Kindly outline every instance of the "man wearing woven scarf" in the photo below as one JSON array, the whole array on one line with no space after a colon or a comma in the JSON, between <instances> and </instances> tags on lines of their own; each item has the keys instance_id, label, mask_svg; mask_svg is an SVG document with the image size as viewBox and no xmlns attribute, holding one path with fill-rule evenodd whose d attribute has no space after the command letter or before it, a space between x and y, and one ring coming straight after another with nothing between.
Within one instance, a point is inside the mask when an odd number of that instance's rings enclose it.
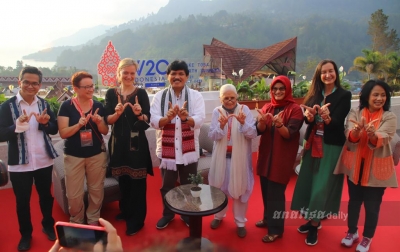
<instances>
[{"instance_id":1,"label":"man wearing woven scarf","mask_svg":"<svg viewBox=\"0 0 400 252\"><path fill-rule=\"evenodd\" d=\"M56 118L48 103L37 95L42 85L42 73L37 67L26 66L20 71L18 83L20 89L18 93L9 99L0 106L0 142L8 142L8 169L12 185L16 200L16 210L21 238L17 247L18 251L25 251L31 249L31 244L33 229L31 218L30 202L33 183L39 196L39 203L42 216L42 232L46 235L49 240L56 240L54 229L54 219L52 213L54 199L51 193L52 175L54 160L58 155L53 146L50 136L57 134L58 130Z\"/></svg>"},{"instance_id":2,"label":"man wearing woven scarf","mask_svg":"<svg viewBox=\"0 0 400 252\"><path fill-rule=\"evenodd\" d=\"M205 107L203 97L198 91L190 89L185 85L189 76L189 71L187 63L178 59L168 65L167 70L167 76L170 86L167 88L158 92L153 98L150 111L152 127L156 129L157 147L156 152L157 156L161 161L160 165L162 180L161 195L163 199L166 193L174 187L179 175L180 180L180 184L189 184L189 174L197 173L197 167L199 156L199 143L198 139L201 125L203 124L205 117ZM157 229L163 229L174 219L174 213L166 207L163 200L163 216L157 223ZM187 216L180 216L188 227L189 224Z\"/></svg>"}]
</instances>

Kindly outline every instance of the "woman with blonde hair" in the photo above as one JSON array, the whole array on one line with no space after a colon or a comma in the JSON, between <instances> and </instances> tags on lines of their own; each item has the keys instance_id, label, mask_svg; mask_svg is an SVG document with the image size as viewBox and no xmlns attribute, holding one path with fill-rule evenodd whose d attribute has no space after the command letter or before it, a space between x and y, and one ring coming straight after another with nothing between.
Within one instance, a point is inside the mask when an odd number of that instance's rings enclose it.
<instances>
[{"instance_id":1,"label":"woman with blonde hair","mask_svg":"<svg viewBox=\"0 0 400 252\"><path fill-rule=\"evenodd\" d=\"M134 84L138 65L135 61L129 58L126 58L120 61L117 71L117 76L120 87L108 89L105 99L106 122L112 126L111 136L108 143L110 159L109 166L112 172L112 176L118 177L121 194L121 200L120 202L121 214L116 217L126 220L126 235L133 235L143 228L147 210L146 194L147 186L147 182L146 178L148 174L153 175L152 163L147 138L145 132L149 127L148 122L150 118L150 105L147 93L144 89L140 89Z\"/></svg>"}]
</instances>

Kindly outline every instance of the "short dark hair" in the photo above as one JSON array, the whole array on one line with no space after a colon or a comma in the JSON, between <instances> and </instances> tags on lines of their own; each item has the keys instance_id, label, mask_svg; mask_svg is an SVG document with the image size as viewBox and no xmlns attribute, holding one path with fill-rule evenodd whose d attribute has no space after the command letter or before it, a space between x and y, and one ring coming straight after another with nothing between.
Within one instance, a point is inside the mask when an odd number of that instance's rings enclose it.
<instances>
[{"instance_id":1,"label":"short dark hair","mask_svg":"<svg viewBox=\"0 0 400 252\"><path fill-rule=\"evenodd\" d=\"M386 100L384 105L383 106L383 110L385 111L389 111L391 104L391 89L389 85L385 82L380 80L368 80L362 87L359 98L359 106L360 110L364 108L368 108L369 106L369 97L373 88L378 85L382 87L385 91L386 95Z\"/></svg>"},{"instance_id":2,"label":"short dark hair","mask_svg":"<svg viewBox=\"0 0 400 252\"><path fill-rule=\"evenodd\" d=\"M37 68L32 66L25 66L27 67L23 67L19 74L19 79L21 82L25 73L35 74L39 76L39 83L42 83L42 76L43 76L41 71Z\"/></svg>"},{"instance_id":3,"label":"short dark hair","mask_svg":"<svg viewBox=\"0 0 400 252\"><path fill-rule=\"evenodd\" d=\"M87 78L93 79L92 75L87 72L83 71L79 71L79 72L74 73L71 78L71 82L73 86L78 87L79 87L79 84L82 79Z\"/></svg>"},{"instance_id":4,"label":"short dark hair","mask_svg":"<svg viewBox=\"0 0 400 252\"><path fill-rule=\"evenodd\" d=\"M173 71L184 70L184 71L187 77L189 75L189 71L188 66L186 62L182 60L176 60L172 62L167 66L167 75L169 75L171 71Z\"/></svg>"}]
</instances>

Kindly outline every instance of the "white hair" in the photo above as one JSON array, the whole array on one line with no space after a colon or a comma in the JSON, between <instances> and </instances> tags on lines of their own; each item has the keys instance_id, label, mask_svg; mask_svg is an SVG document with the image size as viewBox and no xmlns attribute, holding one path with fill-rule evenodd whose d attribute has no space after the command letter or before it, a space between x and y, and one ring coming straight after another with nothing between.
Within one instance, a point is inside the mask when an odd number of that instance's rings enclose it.
<instances>
[{"instance_id":1,"label":"white hair","mask_svg":"<svg viewBox=\"0 0 400 252\"><path fill-rule=\"evenodd\" d=\"M221 97L228 91L233 91L237 96L237 91L235 86L231 84L225 84L221 86L220 91L220 97Z\"/></svg>"}]
</instances>

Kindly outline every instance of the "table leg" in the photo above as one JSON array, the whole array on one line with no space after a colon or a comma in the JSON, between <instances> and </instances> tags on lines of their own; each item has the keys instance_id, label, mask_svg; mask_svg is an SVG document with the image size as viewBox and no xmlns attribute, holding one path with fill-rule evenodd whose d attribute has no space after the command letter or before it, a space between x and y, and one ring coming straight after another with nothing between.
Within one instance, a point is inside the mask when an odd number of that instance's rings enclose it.
<instances>
[{"instance_id":1,"label":"table leg","mask_svg":"<svg viewBox=\"0 0 400 252\"><path fill-rule=\"evenodd\" d=\"M189 234L190 238L201 238L202 236L202 217L200 216L189 216Z\"/></svg>"}]
</instances>

